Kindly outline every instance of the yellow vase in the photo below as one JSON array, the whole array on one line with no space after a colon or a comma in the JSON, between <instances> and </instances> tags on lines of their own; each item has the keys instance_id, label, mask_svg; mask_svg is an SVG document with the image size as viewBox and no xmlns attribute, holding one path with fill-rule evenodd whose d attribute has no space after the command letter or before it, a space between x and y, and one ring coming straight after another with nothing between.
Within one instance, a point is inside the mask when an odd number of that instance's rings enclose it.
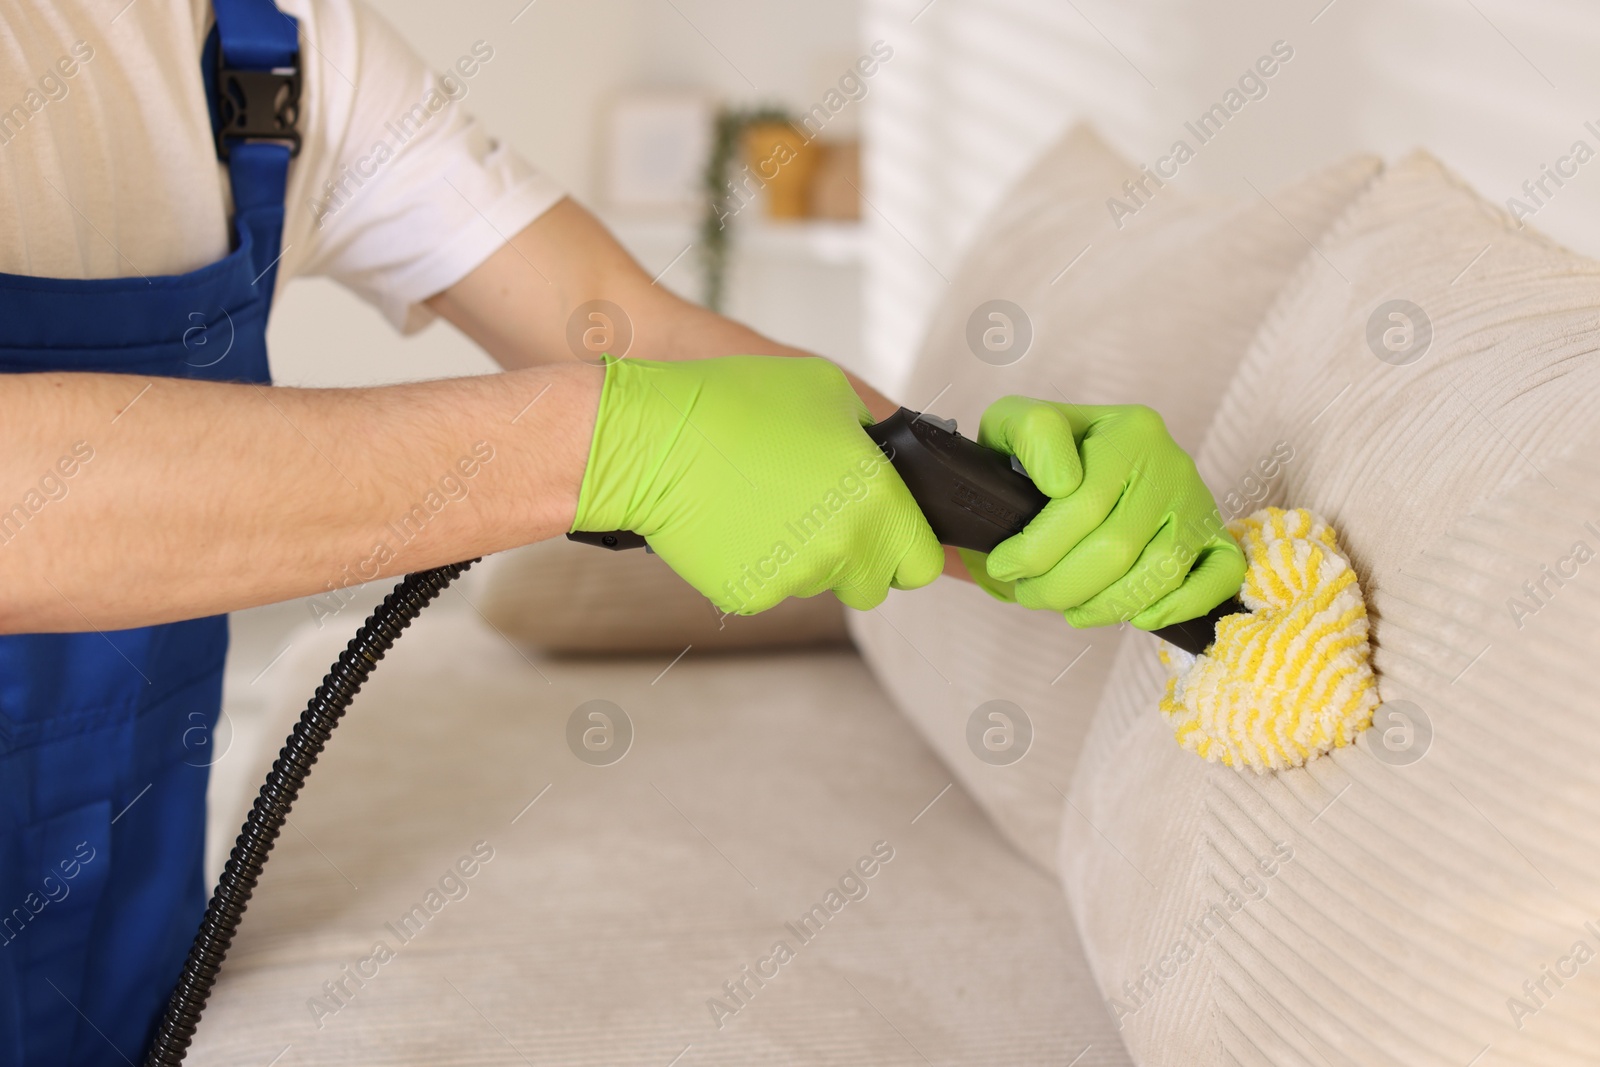
<instances>
[{"instance_id":1,"label":"yellow vase","mask_svg":"<svg viewBox=\"0 0 1600 1067\"><path fill-rule=\"evenodd\" d=\"M744 132L743 147L745 162L752 174L765 190L768 216L774 219L800 219L806 217L809 185L819 157L816 147L790 124L781 122L754 123Z\"/></svg>"}]
</instances>

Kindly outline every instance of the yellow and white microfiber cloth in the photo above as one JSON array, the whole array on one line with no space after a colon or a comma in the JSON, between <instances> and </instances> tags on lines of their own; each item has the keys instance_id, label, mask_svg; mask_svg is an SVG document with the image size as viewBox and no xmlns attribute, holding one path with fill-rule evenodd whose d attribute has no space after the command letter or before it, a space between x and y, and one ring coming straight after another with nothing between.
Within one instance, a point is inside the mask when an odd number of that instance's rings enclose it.
<instances>
[{"instance_id":1,"label":"yellow and white microfiber cloth","mask_svg":"<svg viewBox=\"0 0 1600 1067\"><path fill-rule=\"evenodd\" d=\"M1170 675L1160 707L1181 745L1208 760L1262 771L1301 766L1332 749L1350 744L1370 724L1379 700L1371 661L1366 607L1355 574L1328 523L1305 509L1267 508L1228 525L1249 562L1240 598L1248 612L1219 620L1213 645L1198 658L1163 642L1159 653Z\"/></svg>"}]
</instances>

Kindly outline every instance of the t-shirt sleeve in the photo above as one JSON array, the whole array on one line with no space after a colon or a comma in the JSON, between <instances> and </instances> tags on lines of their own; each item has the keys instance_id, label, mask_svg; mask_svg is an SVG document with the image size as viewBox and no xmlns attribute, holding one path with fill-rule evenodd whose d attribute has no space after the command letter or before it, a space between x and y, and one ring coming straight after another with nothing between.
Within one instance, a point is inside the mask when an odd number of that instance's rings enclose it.
<instances>
[{"instance_id":1,"label":"t-shirt sleeve","mask_svg":"<svg viewBox=\"0 0 1600 1067\"><path fill-rule=\"evenodd\" d=\"M473 93L482 90L484 69L499 60L491 43L464 41L448 69L433 72L388 23L358 0L282 0L279 6L301 19L304 88L301 124L303 148L291 167L280 278L298 274L331 276L374 305L402 332L416 332L434 317L421 302L458 282L515 234L563 198L563 191L554 181L490 135L466 108Z\"/></svg>"}]
</instances>

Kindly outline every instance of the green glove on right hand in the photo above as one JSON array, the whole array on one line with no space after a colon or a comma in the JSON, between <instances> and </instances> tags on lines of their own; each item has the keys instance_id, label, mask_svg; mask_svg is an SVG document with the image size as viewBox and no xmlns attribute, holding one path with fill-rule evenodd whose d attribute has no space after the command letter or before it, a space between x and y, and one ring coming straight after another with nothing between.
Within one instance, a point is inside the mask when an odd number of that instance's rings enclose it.
<instances>
[{"instance_id":1,"label":"green glove on right hand","mask_svg":"<svg viewBox=\"0 0 1600 1067\"><path fill-rule=\"evenodd\" d=\"M806 597L831 589L845 605L865 611L882 602L889 587L912 588L931 583L943 569L943 550L898 474L862 428L873 420L839 368L818 357L733 356L678 362L610 360L572 530L629 530L642 534L664 561L725 613L754 615L790 596Z\"/></svg>"},{"instance_id":2,"label":"green glove on right hand","mask_svg":"<svg viewBox=\"0 0 1600 1067\"><path fill-rule=\"evenodd\" d=\"M1021 533L999 544L985 561L964 557L970 569L985 565L989 591L1006 600L1006 590L1023 606L1063 611L1070 624L1082 628L1125 622L1149 630L1201 616L1239 591L1247 569L1242 551L1224 527L1218 508L1189 456L1172 439L1158 413L1144 406L1079 406L1009 396L990 404L980 423L979 442L1018 458L1038 488L1052 499Z\"/></svg>"}]
</instances>

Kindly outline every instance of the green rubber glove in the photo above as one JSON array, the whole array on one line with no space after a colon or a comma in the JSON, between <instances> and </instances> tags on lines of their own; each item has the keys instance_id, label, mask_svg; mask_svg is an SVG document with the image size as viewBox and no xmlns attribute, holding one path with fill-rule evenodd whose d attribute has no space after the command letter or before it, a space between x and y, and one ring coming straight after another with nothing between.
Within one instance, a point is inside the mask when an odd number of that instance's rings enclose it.
<instances>
[{"instance_id":1,"label":"green rubber glove","mask_svg":"<svg viewBox=\"0 0 1600 1067\"><path fill-rule=\"evenodd\" d=\"M865 611L884 601L889 587L912 588L931 583L942 571L943 551L906 487L878 447L862 430L872 417L841 371L824 359L751 355L675 362L609 359L573 531L629 530L642 534L663 560L726 614L756 614L791 596L806 597L831 589L845 605Z\"/></svg>"},{"instance_id":2,"label":"green rubber glove","mask_svg":"<svg viewBox=\"0 0 1600 1067\"><path fill-rule=\"evenodd\" d=\"M979 442L1017 457L1040 490L1053 498L1023 532L999 544L985 562L988 576L995 582L1013 582L1016 601L1027 607L1060 610L1075 627L1105 626L1125 620L1146 631L1203 615L1238 592L1247 570L1242 550L1227 532L1213 499L1190 458L1170 437L1158 413L1145 406L1078 406L1011 396L995 401L981 417Z\"/></svg>"}]
</instances>

